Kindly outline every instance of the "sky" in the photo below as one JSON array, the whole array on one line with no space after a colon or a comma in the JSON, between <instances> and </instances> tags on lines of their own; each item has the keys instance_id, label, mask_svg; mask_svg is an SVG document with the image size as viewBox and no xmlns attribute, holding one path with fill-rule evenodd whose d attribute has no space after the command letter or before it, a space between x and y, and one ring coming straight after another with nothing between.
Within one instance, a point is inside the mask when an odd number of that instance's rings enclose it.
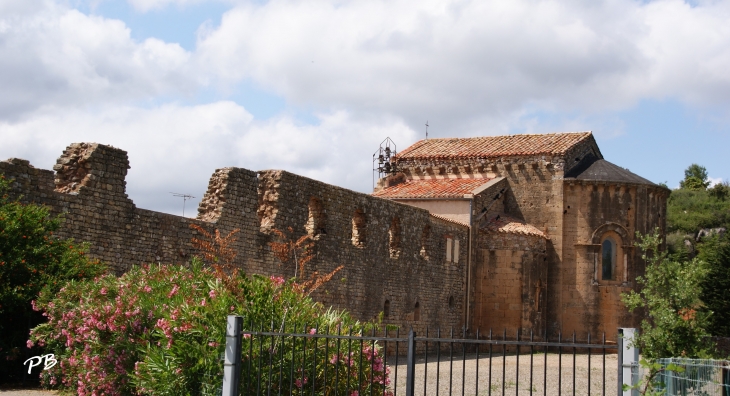
<instances>
[{"instance_id":1,"label":"sky","mask_svg":"<svg viewBox=\"0 0 730 396\"><path fill-rule=\"evenodd\" d=\"M28 159L34 166L50 170L66 146L74 142L97 142L125 149L131 158L126 191L138 207L181 215L184 202L170 192L194 195L196 199L187 202L185 216L192 216L216 168L232 166L254 170L282 169L365 193L372 191L372 155L387 136L402 150L425 136L427 121L429 137L457 137L592 130L605 158L652 181L677 188L685 170L692 162L705 166L713 183L730 180L730 1L476 0L361 0L1 0L0 5L0 160L13 157Z\"/></svg>"}]
</instances>

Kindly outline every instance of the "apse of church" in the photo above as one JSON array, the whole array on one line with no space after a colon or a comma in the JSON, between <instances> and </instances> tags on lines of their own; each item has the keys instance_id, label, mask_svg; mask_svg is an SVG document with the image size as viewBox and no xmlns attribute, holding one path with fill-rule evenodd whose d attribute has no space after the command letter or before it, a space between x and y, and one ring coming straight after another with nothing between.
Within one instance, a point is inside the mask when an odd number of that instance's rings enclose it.
<instances>
[{"instance_id":1,"label":"apse of church","mask_svg":"<svg viewBox=\"0 0 730 396\"><path fill-rule=\"evenodd\" d=\"M663 233L668 190L605 160L591 132L555 134L433 139L419 141L396 155L395 171L380 180L374 195L427 209L434 213L462 222L470 227L466 319L472 331L507 328L542 334L573 333L599 335L605 332L608 339L614 339L617 327L636 327L641 318L629 313L620 300L621 293L637 288L635 278L643 273L644 265L634 244L635 232L648 233L658 227Z\"/></svg>"}]
</instances>

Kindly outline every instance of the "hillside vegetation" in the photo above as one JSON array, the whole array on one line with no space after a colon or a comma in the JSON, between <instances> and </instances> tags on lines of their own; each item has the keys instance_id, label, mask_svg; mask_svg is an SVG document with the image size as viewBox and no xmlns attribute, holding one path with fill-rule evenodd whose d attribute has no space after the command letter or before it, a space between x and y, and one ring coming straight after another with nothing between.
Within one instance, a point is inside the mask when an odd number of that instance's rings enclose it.
<instances>
[{"instance_id":1,"label":"hillside vegetation","mask_svg":"<svg viewBox=\"0 0 730 396\"><path fill-rule=\"evenodd\" d=\"M702 283L701 301L703 305L702 309L709 314L709 330L712 335L730 337L730 235L718 229L730 230L730 185L726 182L710 187L706 169L699 165L693 164L685 170L685 178L680 184L680 188L673 190L668 200L667 213L667 242L669 254L676 260L687 261L695 257L707 263L709 268L709 272Z\"/></svg>"}]
</instances>

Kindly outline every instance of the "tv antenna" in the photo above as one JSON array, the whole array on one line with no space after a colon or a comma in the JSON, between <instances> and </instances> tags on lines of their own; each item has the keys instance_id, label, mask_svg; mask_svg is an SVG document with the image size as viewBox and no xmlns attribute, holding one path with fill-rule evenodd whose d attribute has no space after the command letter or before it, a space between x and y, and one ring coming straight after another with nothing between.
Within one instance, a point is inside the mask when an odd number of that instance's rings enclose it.
<instances>
[{"instance_id":1,"label":"tv antenna","mask_svg":"<svg viewBox=\"0 0 730 396\"><path fill-rule=\"evenodd\" d=\"M176 197L182 197L183 199L183 209L182 216L185 217L184 214L185 208L185 204L187 200L195 198L194 196L188 194L184 194L171 192L169 193Z\"/></svg>"},{"instance_id":2,"label":"tv antenna","mask_svg":"<svg viewBox=\"0 0 730 396\"><path fill-rule=\"evenodd\" d=\"M428 120L425 125L426 127L426 141L428 138L428 126L429 128Z\"/></svg>"}]
</instances>

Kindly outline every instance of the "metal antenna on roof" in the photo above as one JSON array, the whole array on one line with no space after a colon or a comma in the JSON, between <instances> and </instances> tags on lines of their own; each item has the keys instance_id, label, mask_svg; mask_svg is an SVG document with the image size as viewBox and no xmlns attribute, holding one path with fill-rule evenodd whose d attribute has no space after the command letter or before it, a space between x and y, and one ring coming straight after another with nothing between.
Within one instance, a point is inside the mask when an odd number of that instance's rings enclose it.
<instances>
[{"instance_id":1,"label":"metal antenna on roof","mask_svg":"<svg viewBox=\"0 0 730 396\"><path fill-rule=\"evenodd\" d=\"M429 128L428 120L425 125L426 127L426 141L428 138L428 126Z\"/></svg>"},{"instance_id":2,"label":"metal antenna on roof","mask_svg":"<svg viewBox=\"0 0 730 396\"><path fill-rule=\"evenodd\" d=\"M187 194L185 194L170 192L173 196L178 197L182 197L183 199L183 211L182 216L184 217L185 204L187 200L195 198L194 196Z\"/></svg>"}]
</instances>

